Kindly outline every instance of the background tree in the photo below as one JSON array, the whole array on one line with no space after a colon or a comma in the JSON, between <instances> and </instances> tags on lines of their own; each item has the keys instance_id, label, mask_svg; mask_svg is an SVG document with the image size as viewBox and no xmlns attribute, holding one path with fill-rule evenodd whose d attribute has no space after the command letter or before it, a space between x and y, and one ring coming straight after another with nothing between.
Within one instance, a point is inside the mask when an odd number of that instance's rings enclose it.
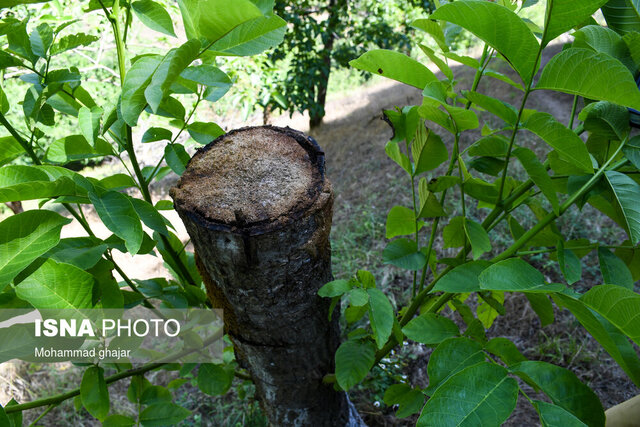
<instances>
[{"instance_id":1,"label":"background tree","mask_svg":"<svg viewBox=\"0 0 640 427\"><path fill-rule=\"evenodd\" d=\"M282 44L269 55L270 59L278 68L287 67L286 78L272 86L264 107L268 110L272 108L285 109L289 111L309 111L311 128L320 124L325 114L325 105L329 80L332 69L348 66L348 62L373 47L409 52L411 48L408 23L412 20L406 18L415 11L431 10L431 2L427 0L405 0L400 2L368 0L304 0L297 2L277 0L274 11L289 23L290 27Z\"/></svg>"}]
</instances>

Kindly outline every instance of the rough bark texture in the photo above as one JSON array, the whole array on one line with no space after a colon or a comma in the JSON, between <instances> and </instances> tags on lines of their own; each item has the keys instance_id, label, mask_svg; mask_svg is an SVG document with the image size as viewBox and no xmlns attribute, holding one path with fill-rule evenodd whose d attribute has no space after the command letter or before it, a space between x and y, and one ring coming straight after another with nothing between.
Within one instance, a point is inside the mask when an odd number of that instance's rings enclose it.
<instances>
[{"instance_id":1,"label":"rough bark texture","mask_svg":"<svg viewBox=\"0 0 640 427\"><path fill-rule=\"evenodd\" d=\"M225 327L234 343L237 359L251 374L265 414L273 426L328 426L363 425L345 394L321 382L325 374L334 371L333 355L339 343L338 315L328 320L329 300L318 297L317 290L332 278L329 241L333 198L330 182L324 177L324 155L315 141L294 130L266 126L232 131L203 148L194 156L178 184L171 192L176 207L195 246L199 267L215 307L224 309Z\"/></svg>"}]
</instances>

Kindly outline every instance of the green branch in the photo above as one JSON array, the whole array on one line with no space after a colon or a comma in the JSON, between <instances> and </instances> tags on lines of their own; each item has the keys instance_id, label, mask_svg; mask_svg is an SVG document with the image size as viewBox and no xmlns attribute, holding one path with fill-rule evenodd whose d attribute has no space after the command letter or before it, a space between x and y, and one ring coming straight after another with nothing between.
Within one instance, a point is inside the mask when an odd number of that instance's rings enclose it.
<instances>
[{"instance_id":1,"label":"green branch","mask_svg":"<svg viewBox=\"0 0 640 427\"><path fill-rule=\"evenodd\" d=\"M37 400L22 404L14 405L10 405L5 408L5 412L8 414L50 405L56 405L74 397L80 395L80 388L76 388L68 392L47 398ZM140 367L124 371L105 378L105 383L109 385L123 379L142 374L163 367L171 362L155 362L144 365ZM175 360L200 350L201 349L188 349L176 353L167 357L167 360ZM222 327L216 333L203 342L203 348L222 338ZM247 376L239 372L235 375L243 379Z\"/></svg>"}]
</instances>

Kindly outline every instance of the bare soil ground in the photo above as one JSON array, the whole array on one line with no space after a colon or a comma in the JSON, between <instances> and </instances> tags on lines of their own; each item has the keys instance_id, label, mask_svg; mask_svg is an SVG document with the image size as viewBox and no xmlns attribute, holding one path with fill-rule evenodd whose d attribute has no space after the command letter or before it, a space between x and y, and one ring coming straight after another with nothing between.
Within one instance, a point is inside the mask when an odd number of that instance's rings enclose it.
<instances>
[{"instance_id":1,"label":"bare soil ground","mask_svg":"<svg viewBox=\"0 0 640 427\"><path fill-rule=\"evenodd\" d=\"M355 260L357 267L371 269L377 273L379 283L399 304L406 302L410 283L407 276L380 264L381 251L385 244L383 234L386 213L392 205L409 202L408 186L399 168L385 155L384 146L393 134L387 124L381 120L383 109L421 103L420 91L395 83L381 80L379 84L351 92L346 97L329 101L325 123L310 133L326 151L328 177L333 181L336 196L333 239L334 248L345 248L343 240L350 234L350 227L362 227L366 218L370 239L357 235L349 247L360 252L363 258ZM539 320L523 296L509 295L505 303L507 315L499 318L488 332L489 337L502 336L509 337L528 358L552 362L571 369L596 391L606 409L640 392L609 357L568 313L556 310L556 323L541 329ZM12 394L24 401L43 395L42 391L53 392L56 373L17 366L13 375L0 376L0 403L5 403ZM362 389L354 393L354 400L370 426L402 426L415 424L415 417L402 420L395 419L392 409L380 404L380 392ZM400 374L405 375L414 386L425 386L428 382L426 367L431 349L413 343L399 354ZM568 123L572 97L540 90L530 97L527 107L551 113L562 122ZM585 214L575 211L570 219L575 222L572 238L593 236L593 229L601 230L613 239L620 236L611 223L596 212L585 207ZM159 258L150 255L133 258L119 253L116 259L132 277L141 279L168 275ZM511 87L494 79L484 78L478 91L518 105L521 95ZM512 426L539 425L538 417L533 409L524 399L520 399L516 410L506 424ZM291 118L283 116L274 119L273 124L308 131L306 117L296 114ZM225 124L227 129L261 123L256 115L248 123L231 116L216 122ZM554 266L542 259L531 259L550 279L561 280ZM168 190L176 178L167 178L153 188L156 199L168 198ZM587 268L579 285L583 290L599 282L600 274ZM468 87L474 71L457 67L453 70L463 87ZM64 411L54 411L41 425L63 425L70 420L61 418ZM207 412L212 408L203 401L207 399L204 395L194 408L206 426ZM495 249L504 248L511 240L503 229L503 235L492 234ZM186 242L188 238L175 212L165 213L178 229L178 235ZM112 390L112 396L126 408L126 384ZM88 212L99 237L106 237L108 232L93 213ZM76 223L64 229L64 237L84 235L81 227ZM152 164L158 156L146 145L140 153L145 162ZM526 136L523 143L539 152L545 144ZM462 141L462 149L479 136L479 131L466 133ZM89 418L74 418L73 425L93 425ZM336 264L335 274L354 274L341 264ZM557 46L545 52L545 62L561 48ZM335 256L343 259L347 254L338 252ZM441 250L442 242L436 242L436 249ZM216 409L224 410L224 404L219 404ZM57 384L62 390L68 385ZM457 322L456 315L449 313Z\"/></svg>"}]
</instances>

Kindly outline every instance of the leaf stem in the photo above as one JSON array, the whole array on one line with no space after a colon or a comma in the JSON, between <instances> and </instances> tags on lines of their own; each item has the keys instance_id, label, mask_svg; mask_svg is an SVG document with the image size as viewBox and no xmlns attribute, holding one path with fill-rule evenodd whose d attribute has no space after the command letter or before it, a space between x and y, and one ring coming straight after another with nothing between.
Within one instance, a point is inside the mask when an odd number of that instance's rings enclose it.
<instances>
[{"instance_id":1,"label":"leaf stem","mask_svg":"<svg viewBox=\"0 0 640 427\"><path fill-rule=\"evenodd\" d=\"M579 97L577 96L579 95L574 95L570 119L568 124L568 128L572 130L573 130L574 121Z\"/></svg>"},{"instance_id":2,"label":"leaf stem","mask_svg":"<svg viewBox=\"0 0 640 427\"><path fill-rule=\"evenodd\" d=\"M532 238L553 221L561 215L581 197L585 194L594 186L604 173L615 157L619 154L626 142L626 139L617 149L613 154L583 186L578 191L574 193L560 206L558 214L551 212L533 227L526 232L512 245L506 250L491 260L494 263L508 258L512 256ZM626 163L626 159L620 162L616 167L620 167L620 164Z\"/></svg>"},{"instance_id":3,"label":"leaf stem","mask_svg":"<svg viewBox=\"0 0 640 427\"><path fill-rule=\"evenodd\" d=\"M533 80L540 65L542 52L544 48L543 42L547 34L551 12L551 8L553 7L553 2L549 1L547 5L544 27L541 40L529 81L525 82L525 91L513 130L511 135L505 160L505 163L500 183L500 187L497 199L497 205L501 205L511 154L517 133L519 129L520 121L525 108L526 102L531 91L532 90Z\"/></svg>"},{"instance_id":4,"label":"leaf stem","mask_svg":"<svg viewBox=\"0 0 640 427\"><path fill-rule=\"evenodd\" d=\"M426 262L422 270L418 292L420 295L423 291L432 250L435 240L440 220L440 217L436 217L433 222L427 247ZM481 59L482 67L476 70L473 83L470 91L475 91L478 86L486 68L490 62L493 56L492 52L489 56L489 46L485 43ZM458 155L454 156L453 153L445 176L451 176L453 172L456 162L459 161ZM440 205L443 205L447 194L447 189L445 189L440 199ZM465 109L470 109L471 103L469 100L465 106ZM458 142L460 134L457 131L455 137ZM454 151L457 151L457 145L454 141ZM464 196L463 198L463 209L464 207ZM464 193L462 187L461 190Z\"/></svg>"},{"instance_id":5,"label":"leaf stem","mask_svg":"<svg viewBox=\"0 0 640 427\"><path fill-rule=\"evenodd\" d=\"M138 181L142 195L145 201L152 205L154 204L149 190L149 184L142 173L136 155L133 143L132 130L130 126L126 125L126 142L125 146L126 150L129 155L135 175ZM114 33L121 85L124 88L124 81L126 73L125 56L125 49L124 42L120 35L120 30L117 16L113 16L119 12L114 10L114 13L109 13L102 0L98 0L107 18L111 24ZM179 256L173 249L168 238L162 234L160 237L168 254L176 264L181 274L188 284L195 286L199 286Z\"/></svg>"},{"instance_id":6,"label":"leaf stem","mask_svg":"<svg viewBox=\"0 0 640 427\"><path fill-rule=\"evenodd\" d=\"M51 410L58 406L58 404L50 404L47 409L31 423L30 422L29 427L34 426L36 426L40 420L44 418Z\"/></svg>"},{"instance_id":7,"label":"leaf stem","mask_svg":"<svg viewBox=\"0 0 640 427\"><path fill-rule=\"evenodd\" d=\"M564 249L573 250L591 250L599 248L614 249L622 249L635 250L639 249L638 247L629 245L602 245L595 243L597 244L579 246L571 247L567 247ZM536 250L524 251L520 251L516 253L517 256L532 255L540 254L557 252L557 248L549 248Z\"/></svg>"}]
</instances>

